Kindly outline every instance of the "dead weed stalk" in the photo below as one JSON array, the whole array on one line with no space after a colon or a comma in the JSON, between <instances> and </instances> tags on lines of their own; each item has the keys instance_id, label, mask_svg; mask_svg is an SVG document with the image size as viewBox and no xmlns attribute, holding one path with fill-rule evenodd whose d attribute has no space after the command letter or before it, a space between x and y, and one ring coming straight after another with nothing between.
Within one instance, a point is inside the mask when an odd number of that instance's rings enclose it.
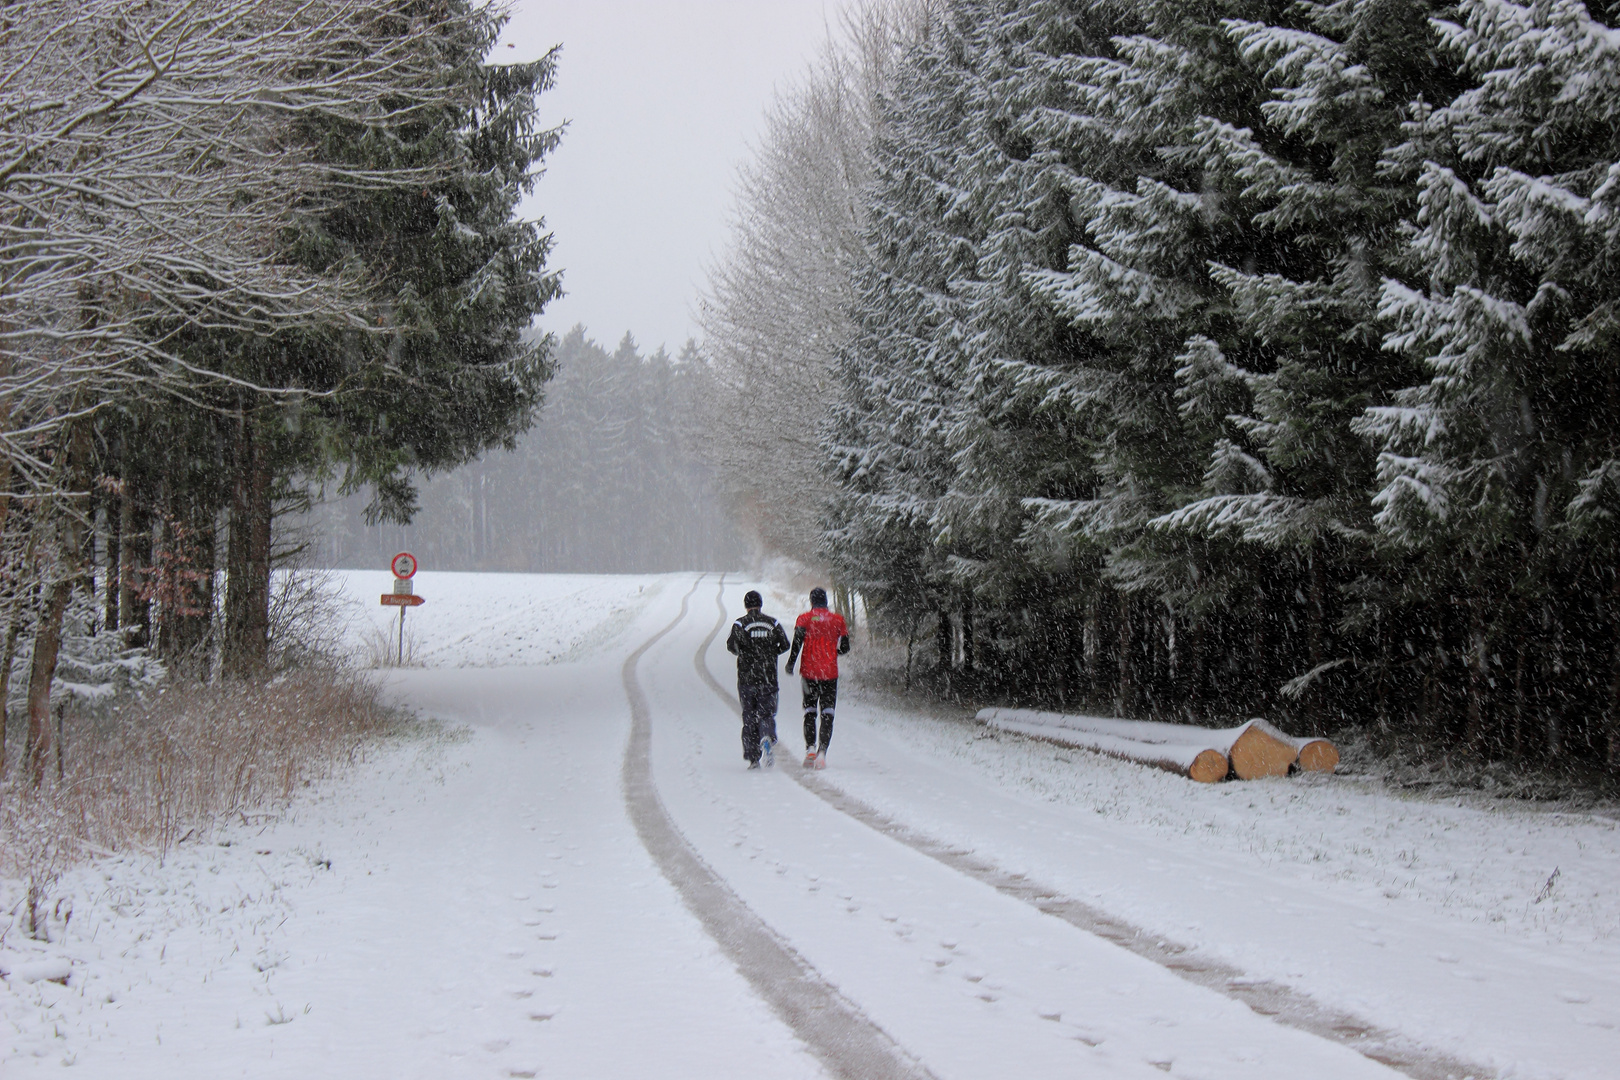
<instances>
[{"instance_id":1,"label":"dead weed stalk","mask_svg":"<svg viewBox=\"0 0 1620 1080\"><path fill-rule=\"evenodd\" d=\"M36 789L17 774L0 784L0 875L24 883L26 910L18 913L28 934L42 935L42 913L53 885L67 868L85 855L141 848L162 856L183 840L205 836L226 819L250 820L279 813L298 790L358 760L393 721L371 682L330 668L305 668L260 681L236 681L213 684L173 682L96 715L71 714L65 719L68 750L60 777L50 776Z\"/></svg>"}]
</instances>

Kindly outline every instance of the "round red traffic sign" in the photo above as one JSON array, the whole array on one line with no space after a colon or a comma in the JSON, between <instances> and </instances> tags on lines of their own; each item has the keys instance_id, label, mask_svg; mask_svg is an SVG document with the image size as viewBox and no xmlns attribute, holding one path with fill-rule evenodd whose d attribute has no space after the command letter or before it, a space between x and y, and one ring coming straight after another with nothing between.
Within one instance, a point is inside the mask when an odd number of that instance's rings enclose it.
<instances>
[{"instance_id":1,"label":"round red traffic sign","mask_svg":"<svg viewBox=\"0 0 1620 1080\"><path fill-rule=\"evenodd\" d=\"M401 552L393 557L390 564L391 570L397 578L406 579L412 578L417 571L418 567L417 561L413 555L407 552Z\"/></svg>"}]
</instances>

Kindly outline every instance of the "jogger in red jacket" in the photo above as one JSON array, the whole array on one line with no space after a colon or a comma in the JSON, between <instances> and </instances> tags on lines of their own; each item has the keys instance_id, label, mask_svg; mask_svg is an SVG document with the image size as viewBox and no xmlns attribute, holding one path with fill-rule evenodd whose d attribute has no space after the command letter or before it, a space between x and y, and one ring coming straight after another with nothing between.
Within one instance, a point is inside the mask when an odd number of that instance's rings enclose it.
<instances>
[{"instance_id":1,"label":"jogger in red jacket","mask_svg":"<svg viewBox=\"0 0 1620 1080\"><path fill-rule=\"evenodd\" d=\"M838 656L848 653L850 644L844 617L828 610L826 590L816 587L810 591L811 610L798 616L786 670L789 676L793 675L802 651L803 661L800 667L803 684L804 732L807 751L804 763L805 768L825 768L827 750L831 739L836 703L838 672Z\"/></svg>"}]
</instances>

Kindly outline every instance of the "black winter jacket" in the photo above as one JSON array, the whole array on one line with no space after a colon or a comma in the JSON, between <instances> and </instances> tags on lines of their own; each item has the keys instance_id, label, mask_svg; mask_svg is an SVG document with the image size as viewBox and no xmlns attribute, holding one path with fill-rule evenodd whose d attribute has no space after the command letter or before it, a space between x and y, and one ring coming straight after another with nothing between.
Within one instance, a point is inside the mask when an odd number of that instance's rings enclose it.
<instances>
[{"instance_id":1,"label":"black winter jacket","mask_svg":"<svg viewBox=\"0 0 1620 1080\"><path fill-rule=\"evenodd\" d=\"M761 612L746 614L734 622L727 641L727 650L738 657L737 675L739 687L778 686L778 656L790 648L790 643L782 626L777 620Z\"/></svg>"}]
</instances>

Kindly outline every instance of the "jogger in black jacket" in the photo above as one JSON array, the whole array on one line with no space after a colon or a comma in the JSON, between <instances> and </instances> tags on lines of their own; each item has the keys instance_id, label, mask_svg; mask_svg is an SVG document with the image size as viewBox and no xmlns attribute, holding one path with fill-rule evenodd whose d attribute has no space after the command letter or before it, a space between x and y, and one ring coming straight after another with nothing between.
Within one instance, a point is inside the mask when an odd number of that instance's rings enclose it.
<instances>
[{"instance_id":1,"label":"jogger in black jacket","mask_svg":"<svg viewBox=\"0 0 1620 1080\"><path fill-rule=\"evenodd\" d=\"M744 598L746 614L734 622L727 640L727 651L737 656L738 695L741 703L743 753L751 768L758 768L763 751L768 763L772 758L772 748L776 740L776 717L778 701L778 657L791 647L783 627L773 618L762 613L762 596L756 591L749 591Z\"/></svg>"}]
</instances>

